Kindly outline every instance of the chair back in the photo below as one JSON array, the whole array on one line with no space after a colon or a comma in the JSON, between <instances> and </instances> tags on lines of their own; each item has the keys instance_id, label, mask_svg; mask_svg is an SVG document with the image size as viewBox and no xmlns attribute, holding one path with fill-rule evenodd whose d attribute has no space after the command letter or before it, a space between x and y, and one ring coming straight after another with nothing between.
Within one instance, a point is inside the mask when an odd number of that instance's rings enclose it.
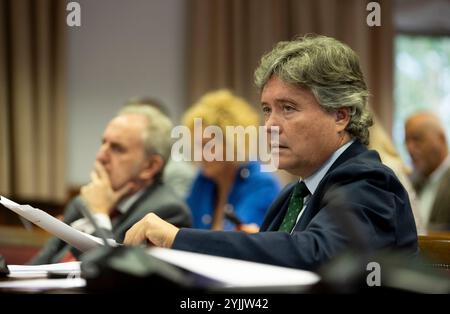
<instances>
[{"instance_id":1,"label":"chair back","mask_svg":"<svg viewBox=\"0 0 450 314\"><path fill-rule=\"evenodd\" d=\"M442 269L450 270L450 232L435 232L425 235L419 235L418 240L419 240L420 256L427 261L434 267Z\"/></svg>"}]
</instances>

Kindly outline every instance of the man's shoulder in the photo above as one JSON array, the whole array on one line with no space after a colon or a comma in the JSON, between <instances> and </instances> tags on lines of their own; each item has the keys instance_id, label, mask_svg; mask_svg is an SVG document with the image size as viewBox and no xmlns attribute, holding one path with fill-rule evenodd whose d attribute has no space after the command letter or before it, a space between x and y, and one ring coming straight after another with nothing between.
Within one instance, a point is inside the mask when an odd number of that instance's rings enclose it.
<instances>
[{"instance_id":1,"label":"man's shoulder","mask_svg":"<svg viewBox=\"0 0 450 314\"><path fill-rule=\"evenodd\" d=\"M330 169L330 171L337 169L342 169L363 170L368 168L377 170L390 172L390 168L384 165L381 160L380 155L374 150L370 150L365 146L358 142L356 142L346 149L336 161L334 165Z\"/></svg>"},{"instance_id":2,"label":"man's shoulder","mask_svg":"<svg viewBox=\"0 0 450 314\"><path fill-rule=\"evenodd\" d=\"M328 180L342 182L365 180L377 181L386 183L389 182L397 182L398 180L392 169L391 169L382 163L378 153L374 150L362 149L353 154L349 154L342 156L337 160L335 165L333 165L325 176Z\"/></svg>"},{"instance_id":3,"label":"man's shoulder","mask_svg":"<svg viewBox=\"0 0 450 314\"><path fill-rule=\"evenodd\" d=\"M142 207L146 207L150 206L154 208L162 207L167 206L186 207L186 204L175 192L172 187L162 182L156 185L145 191L142 196L137 202L137 206Z\"/></svg>"},{"instance_id":4,"label":"man's shoulder","mask_svg":"<svg viewBox=\"0 0 450 314\"><path fill-rule=\"evenodd\" d=\"M191 226L191 217L189 208L185 202L175 193L171 187L162 183L158 183L158 185L146 190L133 206L130 212L128 221L134 221L144 216L150 212L153 212L163 219L177 226Z\"/></svg>"}]
</instances>

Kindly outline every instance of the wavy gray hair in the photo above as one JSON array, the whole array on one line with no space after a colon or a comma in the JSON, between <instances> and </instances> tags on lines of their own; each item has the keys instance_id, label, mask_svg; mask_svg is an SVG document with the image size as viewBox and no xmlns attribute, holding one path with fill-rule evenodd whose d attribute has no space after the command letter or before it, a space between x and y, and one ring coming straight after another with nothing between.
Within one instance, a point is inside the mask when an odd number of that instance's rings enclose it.
<instances>
[{"instance_id":1,"label":"wavy gray hair","mask_svg":"<svg viewBox=\"0 0 450 314\"><path fill-rule=\"evenodd\" d=\"M279 42L272 51L264 56L255 72L255 83L261 91L271 76L275 75L287 83L307 87L314 95L321 106L326 110L330 112L340 108L347 107L351 109L351 118L346 130L354 138L358 139L365 145L369 145L369 128L373 123L371 114L368 108L368 99L369 95L359 63L358 56L351 48L335 39L324 36L305 36L292 41Z\"/></svg>"},{"instance_id":2,"label":"wavy gray hair","mask_svg":"<svg viewBox=\"0 0 450 314\"><path fill-rule=\"evenodd\" d=\"M166 164L170 156L172 143L171 132L173 125L169 118L159 110L150 106L134 105L126 105L119 111L118 115L133 114L143 115L147 118L148 122L144 137L144 146L145 150L148 155L157 154L161 156Z\"/></svg>"}]
</instances>

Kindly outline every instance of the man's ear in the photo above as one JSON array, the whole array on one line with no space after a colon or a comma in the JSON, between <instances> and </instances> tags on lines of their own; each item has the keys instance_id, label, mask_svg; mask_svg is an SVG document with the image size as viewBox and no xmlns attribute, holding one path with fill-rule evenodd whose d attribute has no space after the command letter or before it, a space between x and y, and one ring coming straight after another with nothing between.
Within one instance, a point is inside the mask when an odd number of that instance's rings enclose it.
<instances>
[{"instance_id":1,"label":"man's ear","mask_svg":"<svg viewBox=\"0 0 450 314\"><path fill-rule=\"evenodd\" d=\"M351 115L351 109L348 107L343 107L338 109L334 112L336 127L337 125L337 131L340 132L344 130L346 128L350 121Z\"/></svg>"},{"instance_id":2,"label":"man's ear","mask_svg":"<svg viewBox=\"0 0 450 314\"><path fill-rule=\"evenodd\" d=\"M140 179L147 181L147 180L152 179L160 172L164 165L164 161L162 157L159 155L157 155L156 154L149 157L147 166L141 171L140 176L139 174Z\"/></svg>"}]
</instances>

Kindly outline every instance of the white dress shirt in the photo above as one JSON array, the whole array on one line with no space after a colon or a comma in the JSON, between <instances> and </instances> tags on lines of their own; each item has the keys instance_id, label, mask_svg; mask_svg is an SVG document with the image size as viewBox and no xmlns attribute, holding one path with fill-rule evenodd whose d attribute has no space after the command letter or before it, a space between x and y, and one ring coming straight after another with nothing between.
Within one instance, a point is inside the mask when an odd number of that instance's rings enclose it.
<instances>
[{"instance_id":1,"label":"white dress shirt","mask_svg":"<svg viewBox=\"0 0 450 314\"><path fill-rule=\"evenodd\" d=\"M298 223L311 197L315 192L319 184L329 169L338 158L355 140L351 140L351 141L345 144L335 151L331 156L317 171L307 178L301 179L300 178L299 182L303 180L308 189L310 194L304 198L303 206L300 212L297 217L296 224ZM296 228L294 227L291 233Z\"/></svg>"}]
</instances>

